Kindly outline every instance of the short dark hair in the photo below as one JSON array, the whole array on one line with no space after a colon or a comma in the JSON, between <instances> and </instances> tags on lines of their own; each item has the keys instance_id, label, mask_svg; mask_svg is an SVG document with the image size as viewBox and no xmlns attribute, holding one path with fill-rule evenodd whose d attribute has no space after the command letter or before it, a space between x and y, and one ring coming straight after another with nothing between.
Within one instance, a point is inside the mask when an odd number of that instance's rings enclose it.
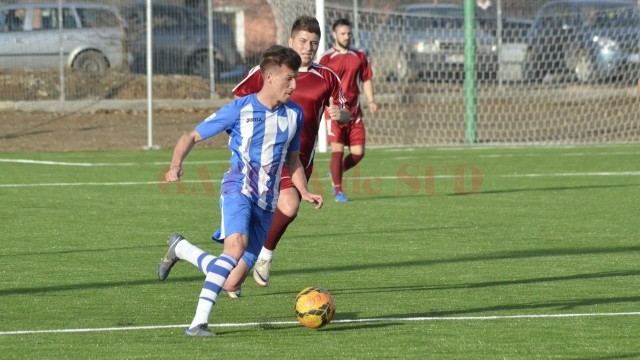
<instances>
[{"instance_id":1,"label":"short dark hair","mask_svg":"<svg viewBox=\"0 0 640 360\"><path fill-rule=\"evenodd\" d=\"M301 65L301 59L297 52L296 52L291 48L279 45L274 45L265 51L260 62L260 68L263 73L272 68L278 68L284 65L293 70L298 71Z\"/></svg>"},{"instance_id":2,"label":"short dark hair","mask_svg":"<svg viewBox=\"0 0 640 360\"><path fill-rule=\"evenodd\" d=\"M352 26L351 22L347 19L346 18L342 18L335 21L332 26L332 31L335 31L338 26L347 26L352 27Z\"/></svg>"},{"instance_id":3,"label":"short dark hair","mask_svg":"<svg viewBox=\"0 0 640 360\"><path fill-rule=\"evenodd\" d=\"M292 26L291 33L291 37L294 37L297 32L301 31L305 31L316 34L321 38L321 30L318 21L315 17L307 16L299 16L294 22Z\"/></svg>"}]
</instances>

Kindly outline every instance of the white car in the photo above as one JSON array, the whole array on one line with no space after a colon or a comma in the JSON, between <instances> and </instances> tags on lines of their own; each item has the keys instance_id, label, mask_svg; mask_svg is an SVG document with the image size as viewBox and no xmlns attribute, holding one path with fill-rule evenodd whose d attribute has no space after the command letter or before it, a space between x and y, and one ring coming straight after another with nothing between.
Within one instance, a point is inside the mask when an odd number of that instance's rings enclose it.
<instances>
[{"instance_id":1,"label":"white car","mask_svg":"<svg viewBox=\"0 0 640 360\"><path fill-rule=\"evenodd\" d=\"M60 49L62 45L65 66L91 71L100 72L110 67L120 67L129 63L132 57L124 50L126 25L116 7L110 5L74 3L62 3L63 31L61 40L59 29L59 14L58 1L35 3L22 3L0 6L0 69L37 69L58 67L60 63Z\"/></svg>"}]
</instances>

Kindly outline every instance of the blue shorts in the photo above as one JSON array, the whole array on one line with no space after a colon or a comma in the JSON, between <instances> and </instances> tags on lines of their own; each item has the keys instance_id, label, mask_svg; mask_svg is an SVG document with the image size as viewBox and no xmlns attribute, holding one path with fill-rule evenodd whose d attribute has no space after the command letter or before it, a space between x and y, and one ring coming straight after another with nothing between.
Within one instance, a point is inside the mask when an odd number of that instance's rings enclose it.
<instances>
[{"instance_id":1,"label":"blue shorts","mask_svg":"<svg viewBox=\"0 0 640 360\"><path fill-rule=\"evenodd\" d=\"M251 270L255 263L263 245L273 217L273 212L267 211L259 207L254 203L248 197L241 194L228 193L220 196L219 202L222 215L221 227L213 234L212 239L220 243L224 243L224 238L235 233L241 233L247 235L250 240L242 258Z\"/></svg>"}]
</instances>

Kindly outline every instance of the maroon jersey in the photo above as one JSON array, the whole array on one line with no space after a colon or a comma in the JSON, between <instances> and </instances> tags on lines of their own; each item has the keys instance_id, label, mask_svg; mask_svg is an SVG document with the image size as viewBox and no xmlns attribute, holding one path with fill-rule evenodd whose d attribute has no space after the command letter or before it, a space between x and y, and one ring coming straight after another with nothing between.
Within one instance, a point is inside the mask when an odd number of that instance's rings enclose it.
<instances>
[{"instance_id":1,"label":"maroon jersey","mask_svg":"<svg viewBox=\"0 0 640 360\"><path fill-rule=\"evenodd\" d=\"M360 105L360 83L371 79L373 75L370 64L366 55L363 51L351 48L344 52L339 51L334 47L323 54L319 60L320 64L324 65L330 68L340 77L343 91L347 100L347 106L350 110L352 120L360 119L362 115L362 111Z\"/></svg>"},{"instance_id":2,"label":"maroon jersey","mask_svg":"<svg viewBox=\"0 0 640 360\"><path fill-rule=\"evenodd\" d=\"M296 81L297 85L291 97L292 101L303 108L303 126L300 139L300 160L305 168L311 167L313 160L314 151L316 144L320 121L325 108L329 102L329 98L333 96L335 104L341 107L345 107L346 100L340 86L340 80L334 72L325 66L314 63L308 67L301 67ZM252 68L242 81L233 89L233 94L239 97L258 92L262 88L263 80L259 66Z\"/></svg>"}]
</instances>

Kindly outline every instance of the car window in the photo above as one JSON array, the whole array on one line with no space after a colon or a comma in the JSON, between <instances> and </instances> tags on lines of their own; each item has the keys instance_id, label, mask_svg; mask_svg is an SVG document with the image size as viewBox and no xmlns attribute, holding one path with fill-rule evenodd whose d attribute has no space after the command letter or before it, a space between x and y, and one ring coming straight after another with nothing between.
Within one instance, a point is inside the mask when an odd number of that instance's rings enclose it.
<instances>
[{"instance_id":1,"label":"car window","mask_svg":"<svg viewBox=\"0 0 640 360\"><path fill-rule=\"evenodd\" d=\"M58 8L50 7L45 7L39 8L32 8L32 22L31 27L33 31L44 30L58 29L59 20L58 17ZM71 9L65 8L63 11L63 20L64 28L69 29L78 27L77 26L74 15Z\"/></svg>"},{"instance_id":2,"label":"car window","mask_svg":"<svg viewBox=\"0 0 640 360\"><path fill-rule=\"evenodd\" d=\"M185 14L186 24L188 24L193 27L207 27L208 25L206 17L202 16L202 14L196 11L186 11Z\"/></svg>"},{"instance_id":3,"label":"car window","mask_svg":"<svg viewBox=\"0 0 640 360\"><path fill-rule=\"evenodd\" d=\"M548 6L543 8L541 15L541 19L540 24L543 28L552 29L556 29L561 28L567 26L574 26L578 20L578 18L574 10L567 4L561 3Z\"/></svg>"},{"instance_id":4,"label":"car window","mask_svg":"<svg viewBox=\"0 0 640 360\"><path fill-rule=\"evenodd\" d=\"M175 10L163 7L153 7L153 27L160 29L175 29L182 28L185 21L183 18L183 13Z\"/></svg>"},{"instance_id":5,"label":"car window","mask_svg":"<svg viewBox=\"0 0 640 360\"><path fill-rule=\"evenodd\" d=\"M460 29L464 27L464 12L463 8L452 8L444 7L442 8L426 8L409 11L410 16L407 19L407 25L414 30L441 29Z\"/></svg>"},{"instance_id":6,"label":"car window","mask_svg":"<svg viewBox=\"0 0 640 360\"><path fill-rule=\"evenodd\" d=\"M119 27L119 21L117 17L113 12L106 9L96 8L76 8L83 28L98 28Z\"/></svg>"},{"instance_id":7,"label":"car window","mask_svg":"<svg viewBox=\"0 0 640 360\"><path fill-rule=\"evenodd\" d=\"M613 4L600 4L600 6L584 6L579 10L580 22L585 26L596 28L636 27L640 26L640 18L638 15L638 9L634 7L620 6L613 6Z\"/></svg>"},{"instance_id":8,"label":"car window","mask_svg":"<svg viewBox=\"0 0 640 360\"><path fill-rule=\"evenodd\" d=\"M14 9L6 9L1 12L0 17L0 32L8 32L23 31L24 27L26 12L26 8L18 8Z\"/></svg>"}]
</instances>

